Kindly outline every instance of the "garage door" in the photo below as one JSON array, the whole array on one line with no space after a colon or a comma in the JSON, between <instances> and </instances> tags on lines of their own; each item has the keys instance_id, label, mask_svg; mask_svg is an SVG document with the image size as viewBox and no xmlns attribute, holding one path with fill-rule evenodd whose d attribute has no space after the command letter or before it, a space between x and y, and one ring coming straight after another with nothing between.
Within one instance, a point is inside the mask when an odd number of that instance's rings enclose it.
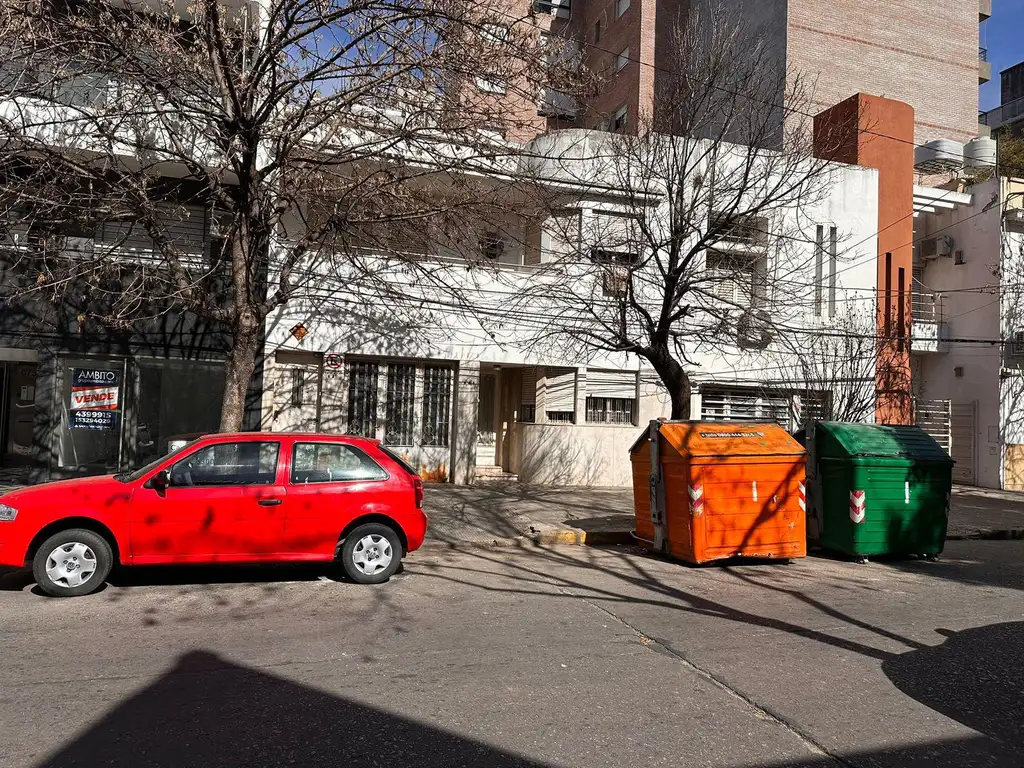
<instances>
[{"instance_id":1,"label":"garage door","mask_svg":"<svg viewBox=\"0 0 1024 768\"><path fill-rule=\"evenodd\" d=\"M950 454L956 463L953 469L953 482L971 485L976 484L975 444L976 426L976 402L969 403L953 403L951 407L951 441Z\"/></svg>"}]
</instances>

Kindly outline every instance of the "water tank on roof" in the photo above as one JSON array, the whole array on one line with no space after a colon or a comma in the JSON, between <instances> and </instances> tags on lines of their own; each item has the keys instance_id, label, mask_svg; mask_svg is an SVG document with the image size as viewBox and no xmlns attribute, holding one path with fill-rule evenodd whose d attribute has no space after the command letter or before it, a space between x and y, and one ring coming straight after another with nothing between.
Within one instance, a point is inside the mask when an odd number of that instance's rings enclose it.
<instances>
[{"instance_id":1,"label":"water tank on roof","mask_svg":"<svg viewBox=\"0 0 1024 768\"><path fill-rule=\"evenodd\" d=\"M915 148L915 169L924 173L940 173L958 170L964 164L964 146L958 142L948 139L937 139Z\"/></svg>"},{"instance_id":2,"label":"water tank on roof","mask_svg":"<svg viewBox=\"0 0 1024 768\"><path fill-rule=\"evenodd\" d=\"M978 137L968 142L964 147L963 153L965 166L972 169L991 168L996 165L997 144L995 139L984 137Z\"/></svg>"}]
</instances>

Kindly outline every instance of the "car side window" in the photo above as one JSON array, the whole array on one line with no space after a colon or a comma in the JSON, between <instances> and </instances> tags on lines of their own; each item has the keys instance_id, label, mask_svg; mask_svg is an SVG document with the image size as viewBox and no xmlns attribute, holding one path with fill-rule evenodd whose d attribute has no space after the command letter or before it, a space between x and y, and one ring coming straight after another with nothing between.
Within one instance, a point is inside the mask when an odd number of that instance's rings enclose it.
<instances>
[{"instance_id":1,"label":"car side window","mask_svg":"<svg viewBox=\"0 0 1024 768\"><path fill-rule=\"evenodd\" d=\"M245 441L232 443L219 443L202 448L173 465L171 472L171 487L206 486L269 485L275 483L280 444L276 442Z\"/></svg>"},{"instance_id":2,"label":"car side window","mask_svg":"<svg viewBox=\"0 0 1024 768\"><path fill-rule=\"evenodd\" d=\"M291 482L297 484L352 481L380 480L388 477L387 472L364 452L353 446L340 443L296 443L293 450L291 473Z\"/></svg>"}]
</instances>

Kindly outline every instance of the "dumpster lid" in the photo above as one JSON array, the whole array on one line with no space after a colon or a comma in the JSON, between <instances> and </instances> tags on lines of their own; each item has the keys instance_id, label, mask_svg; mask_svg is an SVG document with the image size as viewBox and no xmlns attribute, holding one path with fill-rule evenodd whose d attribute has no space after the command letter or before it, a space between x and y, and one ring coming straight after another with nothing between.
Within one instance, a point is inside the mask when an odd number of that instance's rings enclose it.
<instances>
[{"instance_id":1,"label":"dumpster lid","mask_svg":"<svg viewBox=\"0 0 1024 768\"><path fill-rule=\"evenodd\" d=\"M952 459L935 439L921 428L916 426L864 424L831 422L819 422L816 426L816 436L818 455L825 458L892 457L905 458L911 460L951 463Z\"/></svg>"},{"instance_id":2,"label":"dumpster lid","mask_svg":"<svg viewBox=\"0 0 1024 768\"><path fill-rule=\"evenodd\" d=\"M682 456L698 457L705 456L799 456L805 453L804 448L777 423L715 422L687 422L662 422L659 428L661 435ZM645 430L644 434L631 446L631 454L648 443L649 432Z\"/></svg>"}]
</instances>

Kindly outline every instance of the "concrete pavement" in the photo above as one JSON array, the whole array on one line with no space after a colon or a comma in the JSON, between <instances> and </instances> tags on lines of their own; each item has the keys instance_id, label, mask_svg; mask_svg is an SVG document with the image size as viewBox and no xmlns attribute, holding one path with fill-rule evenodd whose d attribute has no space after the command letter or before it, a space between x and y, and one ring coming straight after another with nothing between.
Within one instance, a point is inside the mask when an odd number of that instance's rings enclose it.
<instances>
[{"instance_id":1,"label":"concrete pavement","mask_svg":"<svg viewBox=\"0 0 1024 768\"><path fill-rule=\"evenodd\" d=\"M647 556L632 548L567 547L456 552L434 549L412 554L404 573L378 589L337 582L330 567L122 570L107 589L86 599L50 600L34 595L23 572L0 575L0 765L6 766L541 766L713 766L725 768L856 766L865 768L1019 766L1024 749L1024 543L955 541L941 562L901 561L863 565L817 558L796 563L693 568Z\"/></svg>"}]
</instances>

